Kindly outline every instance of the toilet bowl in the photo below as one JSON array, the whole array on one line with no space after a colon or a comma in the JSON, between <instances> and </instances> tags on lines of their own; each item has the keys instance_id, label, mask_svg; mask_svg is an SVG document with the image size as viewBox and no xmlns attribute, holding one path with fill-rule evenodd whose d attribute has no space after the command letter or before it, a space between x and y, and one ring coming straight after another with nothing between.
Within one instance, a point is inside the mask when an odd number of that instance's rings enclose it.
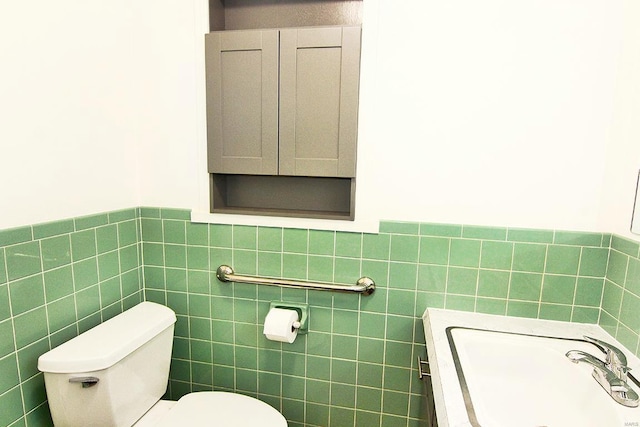
<instances>
[{"instance_id":1,"label":"toilet bowl","mask_svg":"<svg viewBox=\"0 0 640 427\"><path fill-rule=\"evenodd\" d=\"M98 426L103 427L151 427L214 426L237 427L261 426L268 427L287 427L286 419L274 408L258 399L234 393L214 391L189 393L176 402L161 400L167 389L175 316L172 310L159 304L144 302L43 354L38 360L38 369L44 373L45 386L54 425L68 427Z\"/></svg>"},{"instance_id":2,"label":"toilet bowl","mask_svg":"<svg viewBox=\"0 0 640 427\"><path fill-rule=\"evenodd\" d=\"M161 401L157 404L170 404L159 410L162 413L153 413L156 405L136 423L133 427L177 427L181 426L198 427L222 426L227 427L254 427L258 426L281 427L286 427L287 423L283 416L271 406L259 400L240 394L225 392L194 392L186 395L176 402Z\"/></svg>"}]
</instances>

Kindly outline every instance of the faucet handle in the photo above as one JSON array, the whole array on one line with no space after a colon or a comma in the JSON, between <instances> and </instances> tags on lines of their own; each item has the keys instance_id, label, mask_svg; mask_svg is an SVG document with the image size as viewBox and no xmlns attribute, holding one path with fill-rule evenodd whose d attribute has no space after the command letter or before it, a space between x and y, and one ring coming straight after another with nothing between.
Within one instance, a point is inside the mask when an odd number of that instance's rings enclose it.
<instances>
[{"instance_id":1,"label":"faucet handle","mask_svg":"<svg viewBox=\"0 0 640 427\"><path fill-rule=\"evenodd\" d=\"M584 336L585 340L593 343L603 348L606 354L606 363L614 372L618 371L622 374L626 376L626 372L630 369L627 366L627 359L624 353L618 348L613 345L595 338L587 336Z\"/></svg>"}]
</instances>

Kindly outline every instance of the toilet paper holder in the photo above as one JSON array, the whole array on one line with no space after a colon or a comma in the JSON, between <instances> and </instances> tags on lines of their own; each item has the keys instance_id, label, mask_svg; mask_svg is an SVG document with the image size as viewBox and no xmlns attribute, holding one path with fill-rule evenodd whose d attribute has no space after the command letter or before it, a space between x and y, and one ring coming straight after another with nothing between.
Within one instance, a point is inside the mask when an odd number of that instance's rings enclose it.
<instances>
[{"instance_id":1,"label":"toilet paper holder","mask_svg":"<svg viewBox=\"0 0 640 427\"><path fill-rule=\"evenodd\" d=\"M295 303L280 301L272 301L270 304L269 310L276 308L294 310L298 312L298 315L300 326L298 329L298 335L303 334L307 334L308 330L308 304L304 303Z\"/></svg>"}]
</instances>

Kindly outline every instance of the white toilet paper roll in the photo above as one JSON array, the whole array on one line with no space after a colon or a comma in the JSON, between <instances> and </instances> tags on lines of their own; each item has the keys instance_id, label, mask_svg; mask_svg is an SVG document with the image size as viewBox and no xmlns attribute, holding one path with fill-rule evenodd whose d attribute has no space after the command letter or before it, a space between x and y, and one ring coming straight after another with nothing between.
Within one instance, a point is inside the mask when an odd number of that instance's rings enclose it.
<instances>
[{"instance_id":1,"label":"white toilet paper roll","mask_svg":"<svg viewBox=\"0 0 640 427\"><path fill-rule=\"evenodd\" d=\"M298 313L296 310L277 308L272 308L268 313L265 319L264 328L263 332L267 339L274 341L293 343L297 336L299 324Z\"/></svg>"}]
</instances>

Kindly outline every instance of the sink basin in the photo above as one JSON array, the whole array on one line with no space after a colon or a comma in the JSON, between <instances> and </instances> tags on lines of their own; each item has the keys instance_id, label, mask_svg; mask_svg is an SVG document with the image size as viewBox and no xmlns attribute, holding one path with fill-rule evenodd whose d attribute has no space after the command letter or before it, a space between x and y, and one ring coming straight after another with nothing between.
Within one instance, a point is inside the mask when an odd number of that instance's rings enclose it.
<instances>
[{"instance_id":1,"label":"sink basin","mask_svg":"<svg viewBox=\"0 0 640 427\"><path fill-rule=\"evenodd\" d=\"M595 337L618 347L627 355L632 374L640 375L640 360L597 325L591 325L532 319L525 319L439 309L428 309L423 318L437 418L439 427L561 427L570 426L593 427L640 427L640 407L626 407L616 402L592 376L593 367L585 363L573 363L564 355L571 350L580 350L603 360L606 356L599 347L582 339L585 335ZM629 378L628 384L639 392L639 385Z\"/></svg>"},{"instance_id":2,"label":"sink basin","mask_svg":"<svg viewBox=\"0 0 640 427\"><path fill-rule=\"evenodd\" d=\"M572 425L600 427L611 426L640 426L640 413L638 409L625 407L614 401L591 376L593 368L586 364L574 364L565 355L568 350L581 350L601 358L605 355L593 344L580 340L451 327L447 330L459 380L462 385L471 424L475 426L568 426Z\"/></svg>"}]
</instances>

